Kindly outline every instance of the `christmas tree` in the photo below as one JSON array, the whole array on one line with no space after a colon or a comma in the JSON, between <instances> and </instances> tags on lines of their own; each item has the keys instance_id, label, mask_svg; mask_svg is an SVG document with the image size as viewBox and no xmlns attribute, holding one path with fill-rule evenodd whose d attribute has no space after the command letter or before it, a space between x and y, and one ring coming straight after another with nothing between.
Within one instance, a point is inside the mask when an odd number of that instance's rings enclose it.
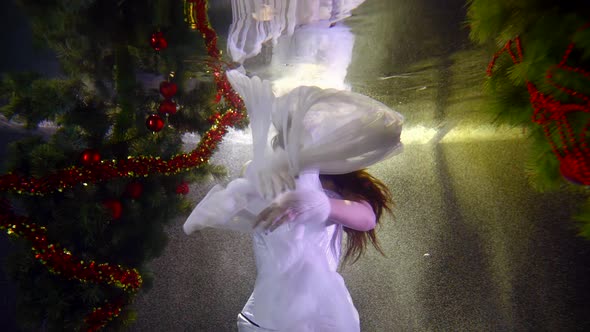
<instances>
[{"instance_id":1,"label":"christmas tree","mask_svg":"<svg viewBox=\"0 0 590 332\"><path fill-rule=\"evenodd\" d=\"M506 123L525 128L533 143L527 169L532 185L542 191L559 189L565 186L588 196L587 187L590 183L590 151L589 145L590 115L590 8L586 1L573 1L563 2L551 0L503 1L469 0L468 21L471 30L470 39L490 49L492 59L488 67L488 79L485 84L488 100L488 110L496 115L497 123ZM590 238L590 201L576 218L580 222L582 235Z\"/></svg>"},{"instance_id":2,"label":"christmas tree","mask_svg":"<svg viewBox=\"0 0 590 332\"><path fill-rule=\"evenodd\" d=\"M215 33L207 21L206 0L171 2L163 0L113 0L57 1L43 2L23 0L18 3L28 13L36 41L52 49L60 61L62 73L59 77L47 77L34 73L18 73L5 76L0 87L2 115L31 129L50 122L55 130L50 137L31 136L11 145L5 168L10 172L0 176L0 227L14 238L16 249L10 258L8 270L18 287L17 319L25 330L97 330L105 326L116 331L133 322L133 314L127 307L139 289L148 289L150 281L146 263L160 254L166 244L165 225L176 216L187 212L190 207L183 197L188 191L188 183L196 181L209 174L219 174L223 171L206 163L229 126L239 124L243 117L241 100L232 91L224 76ZM182 154L182 136L186 131L198 132L204 138L194 151Z\"/></svg>"}]
</instances>

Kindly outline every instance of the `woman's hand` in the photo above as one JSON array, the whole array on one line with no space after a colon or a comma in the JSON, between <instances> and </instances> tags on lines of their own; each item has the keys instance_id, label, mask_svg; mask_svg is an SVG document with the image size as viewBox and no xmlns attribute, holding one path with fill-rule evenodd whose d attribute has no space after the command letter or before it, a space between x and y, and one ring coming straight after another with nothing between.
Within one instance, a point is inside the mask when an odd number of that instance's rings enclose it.
<instances>
[{"instance_id":1,"label":"woman's hand","mask_svg":"<svg viewBox=\"0 0 590 332\"><path fill-rule=\"evenodd\" d=\"M328 198L322 190L297 190L286 192L277 197L270 206L263 210L258 216L253 227L255 228L260 226L268 232L272 232L280 226L288 222L311 222L320 222L325 221L330 213L330 203Z\"/></svg>"},{"instance_id":2,"label":"woman's hand","mask_svg":"<svg viewBox=\"0 0 590 332\"><path fill-rule=\"evenodd\" d=\"M253 228L260 226L268 232L271 232L286 222L290 222L296 219L299 214L297 210L291 207L282 206L276 203L272 203L270 206L265 209L259 214Z\"/></svg>"},{"instance_id":3,"label":"woman's hand","mask_svg":"<svg viewBox=\"0 0 590 332\"><path fill-rule=\"evenodd\" d=\"M295 179L290 173L286 153L280 148L275 150L270 154L265 157L264 164L251 162L246 164L243 171L246 177L250 179L255 185L257 190L262 197L269 200L273 200L282 193L295 189Z\"/></svg>"}]
</instances>

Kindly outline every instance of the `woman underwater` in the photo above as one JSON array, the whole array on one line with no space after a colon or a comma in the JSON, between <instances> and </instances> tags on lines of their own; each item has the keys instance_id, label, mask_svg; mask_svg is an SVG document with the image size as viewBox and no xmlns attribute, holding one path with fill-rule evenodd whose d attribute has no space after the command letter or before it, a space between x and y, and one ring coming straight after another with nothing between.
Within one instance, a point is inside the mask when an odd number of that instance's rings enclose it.
<instances>
[{"instance_id":1,"label":"woman underwater","mask_svg":"<svg viewBox=\"0 0 590 332\"><path fill-rule=\"evenodd\" d=\"M332 4L331 14L336 21L347 15L334 15L336 6L331 1L278 1L269 9L254 0L251 9L264 8L266 14L244 12L235 16L231 36L248 36L244 40L230 36L228 43L237 40L229 50L241 56L247 53L235 49L259 51L258 43L273 39L275 43L271 63L261 70L271 80L263 80L256 76L248 77L243 69L228 71L228 80L244 101L249 116L253 139L253 158L243 177L233 180L224 188L218 185L211 189L190 215L183 227L187 234L208 227L241 231L252 234L257 273L253 292L238 318L238 331L360 332L359 316L343 280L337 270L340 261L342 233L348 234L345 260L359 258L369 241L379 249L374 230L384 210L389 208L390 194L384 185L362 170L401 151L400 135L404 118L385 105L366 96L348 91L344 82L354 39L346 27L333 24L334 20L317 21L300 19L302 11L288 10L294 5L304 3ZM296 21L307 22L304 26L296 25L290 33L279 35L288 28L270 29L276 20L278 25ZM281 7L286 12L298 13L297 20L279 20L274 17Z\"/></svg>"},{"instance_id":2,"label":"woman underwater","mask_svg":"<svg viewBox=\"0 0 590 332\"><path fill-rule=\"evenodd\" d=\"M400 136L403 117L386 106L365 96L351 92L313 87L299 87L278 98L273 97L269 82L247 77L238 71L232 71L227 74L232 85L243 98L249 113L253 130L254 158L247 168L245 177L233 180L226 188L216 185L192 212L184 226L187 235L206 226L243 231L252 233L258 274L253 293L238 318L239 331L360 331L358 315L342 278L336 271L340 260L340 242L343 230L347 231L349 244L346 257L359 256L368 239L377 244L373 229L389 199L385 186L360 170L401 150ZM282 143L273 149L266 141L270 129L275 130ZM269 128L272 118L273 128Z\"/></svg>"}]
</instances>

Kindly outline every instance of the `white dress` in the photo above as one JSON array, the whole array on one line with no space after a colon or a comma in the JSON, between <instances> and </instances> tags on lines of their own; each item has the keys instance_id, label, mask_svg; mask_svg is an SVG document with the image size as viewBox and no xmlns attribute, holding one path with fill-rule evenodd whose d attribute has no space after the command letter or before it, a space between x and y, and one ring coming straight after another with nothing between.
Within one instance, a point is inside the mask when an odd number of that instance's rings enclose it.
<instances>
[{"instance_id":1,"label":"white dress","mask_svg":"<svg viewBox=\"0 0 590 332\"><path fill-rule=\"evenodd\" d=\"M290 331L307 332L318 331L348 332L359 331L359 320L358 315L342 278L336 271L340 256L340 242L342 235L342 227L327 220L328 208L321 206L297 221L286 224L267 234L258 229L252 229L253 218L264 204L254 197L258 196L254 187L246 179L238 179L229 184L227 188L216 187L199 204L188 219L186 224L198 222L214 227L250 232L253 238L253 247L256 260L257 276L253 292L238 318L239 331ZM304 172L297 180L297 190L310 191L322 191L317 172ZM248 202L241 200L244 196L253 199ZM236 211L242 203L247 205L243 208Z\"/></svg>"},{"instance_id":2,"label":"white dress","mask_svg":"<svg viewBox=\"0 0 590 332\"><path fill-rule=\"evenodd\" d=\"M254 291L238 317L238 327L240 331L258 331L262 328L273 327L276 331L278 326L272 325L274 320L280 317L279 324L285 319L283 313L276 316L276 311L268 309L268 305L275 305L287 299L287 303L280 305L293 308L284 312L292 315L295 311L300 316L293 319L289 326L282 325L280 330L293 331L358 331L360 325L358 314L342 278L336 271L339 265L343 230L342 226L329 220L317 222L307 226L292 224L282 228L278 234L253 233L254 249L257 267L259 272ZM283 270L275 263L271 253L276 253L276 241L280 241L283 248L290 248L294 254L286 255L291 261L283 260L282 265L289 268ZM299 179L299 184L304 181L312 183L317 178L312 174L308 174ZM297 244L287 244L295 240ZM277 274L275 269L282 270ZM263 296L267 294L273 294L273 296Z\"/></svg>"}]
</instances>

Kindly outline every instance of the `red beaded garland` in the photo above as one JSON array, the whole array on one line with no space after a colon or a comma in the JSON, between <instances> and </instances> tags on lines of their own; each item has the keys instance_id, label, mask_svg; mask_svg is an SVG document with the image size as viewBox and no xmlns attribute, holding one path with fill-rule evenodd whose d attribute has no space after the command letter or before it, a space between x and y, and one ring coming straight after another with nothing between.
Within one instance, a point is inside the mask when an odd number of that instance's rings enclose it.
<instances>
[{"instance_id":1,"label":"red beaded garland","mask_svg":"<svg viewBox=\"0 0 590 332\"><path fill-rule=\"evenodd\" d=\"M584 178L583 171L581 165L576 158L572 155L565 155L560 161L560 171L564 178L571 182L575 184L583 184L583 176Z\"/></svg>"},{"instance_id":2,"label":"red beaded garland","mask_svg":"<svg viewBox=\"0 0 590 332\"><path fill-rule=\"evenodd\" d=\"M575 184L590 185L590 151L587 134L590 129L589 121L578 134L573 129L567 115L574 112L590 113L590 97L572 89L561 86L553 80L553 74L557 69L578 74L585 78L590 80L590 72L585 70L567 65L568 58L575 46L573 42L568 45L560 63L549 68L546 72L546 81L557 89L580 100L580 103L564 103L547 94L542 93L532 82L527 81L527 88L530 98L530 102L533 108L532 121L541 126L554 154L560 163L560 171L567 180ZM487 70L488 77L492 75L492 70L498 57L504 52L508 53L515 64L521 63L523 59L523 52L519 36L513 40L509 40L502 49L495 54L489 64ZM580 30L589 28L590 24L586 24ZM511 50L515 44L517 55ZM554 133L559 137L559 141L555 140Z\"/></svg>"}]
</instances>

